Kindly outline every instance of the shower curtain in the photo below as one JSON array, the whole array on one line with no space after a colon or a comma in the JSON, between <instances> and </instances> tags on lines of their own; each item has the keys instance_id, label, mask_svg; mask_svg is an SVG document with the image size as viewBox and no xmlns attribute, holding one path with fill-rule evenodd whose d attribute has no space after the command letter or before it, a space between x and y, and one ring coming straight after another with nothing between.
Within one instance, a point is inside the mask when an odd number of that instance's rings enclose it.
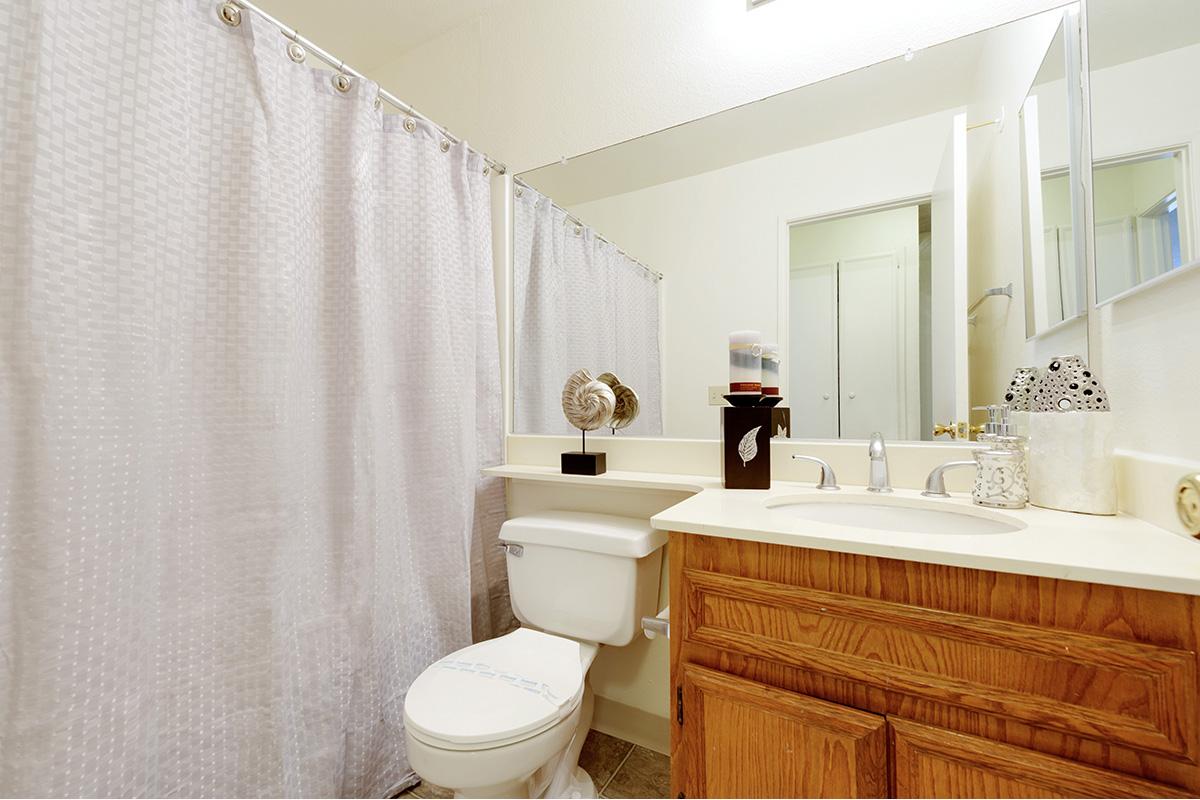
<instances>
[{"instance_id":1,"label":"shower curtain","mask_svg":"<svg viewBox=\"0 0 1200 800\"><path fill-rule=\"evenodd\" d=\"M662 436L662 386L660 340L660 279L589 228L575 223L546 197L523 185L514 203L514 432L534 434L578 434L566 420L561 409L561 388L571 372L584 367L594 376L610 371L638 393L640 413L634 423L621 431L619 435ZM597 441L610 434L606 428L593 434Z\"/></svg>"},{"instance_id":2,"label":"shower curtain","mask_svg":"<svg viewBox=\"0 0 1200 800\"><path fill-rule=\"evenodd\" d=\"M21 796L380 796L410 780L401 725L405 690L424 667L445 653L509 626L502 565L491 546L504 512L502 486L480 478L479 467L500 460L501 426L487 170L481 158L427 124L377 109L375 84L355 80L337 89L328 72L292 60L281 32L245 11L236 27L221 21L214 0L101 3L29 0L0 4L0 587L0 794Z\"/></svg>"}]
</instances>

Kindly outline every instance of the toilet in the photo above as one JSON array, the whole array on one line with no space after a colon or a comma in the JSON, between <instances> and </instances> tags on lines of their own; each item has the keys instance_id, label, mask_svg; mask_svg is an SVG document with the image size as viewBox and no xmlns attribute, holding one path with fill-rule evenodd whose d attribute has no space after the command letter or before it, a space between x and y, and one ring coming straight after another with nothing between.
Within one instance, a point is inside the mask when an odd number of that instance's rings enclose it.
<instances>
[{"instance_id":1,"label":"toilet","mask_svg":"<svg viewBox=\"0 0 1200 800\"><path fill-rule=\"evenodd\" d=\"M454 791L457 797L596 797L596 787L577 761L592 720L592 696L585 679L600 645L625 646L639 634L641 617L656 613L664 533L652 529L646 520L577 512L546 512L507 520L500 531L501 546L505 548L512 608L524 628L453 652L421 672L406 694L404 715L407 752L413 769L425 781Z\"/></svg>"}]
</instances>

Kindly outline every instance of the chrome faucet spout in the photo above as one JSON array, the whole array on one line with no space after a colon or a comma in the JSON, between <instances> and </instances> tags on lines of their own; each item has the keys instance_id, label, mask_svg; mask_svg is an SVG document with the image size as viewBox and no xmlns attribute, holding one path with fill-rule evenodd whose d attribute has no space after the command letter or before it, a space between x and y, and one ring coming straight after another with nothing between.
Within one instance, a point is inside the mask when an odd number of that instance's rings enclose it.
<instances>
[{"instance_id":1,"label":"chrome faucet spout","mask_svg":"<svg viewBox=\"0 0 1200 800\"><path fill-rule=\"evenodd\" d=\"M944 472L950 469L970 466L977 467L975 460L961 460L943 463L932 470L927 478L925 489L922 493L923 496L938 498L947 498L951 496L945 490L944 480Z\"/></svg>"},{"instance_id":2,"label":"chrome faucet spout","mask_svg":"<svg viewBox=\"0 0 1200 800\"><path fill-rule=\"evenodd\" d=\"M838 484L835 473L829 464L819 457L797 454L791 456L795 460L800 460L809 461L817 464L820 468L820 474L817 489L829 491L835 491L841 488Z\"/></svg>"},{"instance_id":3,"label":"chrome faucet spout","mask_svg":"<svg viewBox=\"0 0 1200 800\"><path fill-rule=\"evenodd\" d=\"M871 492L886 493L893 491L890 482L885 442L880 432L874 432L871 437L868 450L870 462L869 467L869 481L867 490Z\"/></svg>"}]
</instances>

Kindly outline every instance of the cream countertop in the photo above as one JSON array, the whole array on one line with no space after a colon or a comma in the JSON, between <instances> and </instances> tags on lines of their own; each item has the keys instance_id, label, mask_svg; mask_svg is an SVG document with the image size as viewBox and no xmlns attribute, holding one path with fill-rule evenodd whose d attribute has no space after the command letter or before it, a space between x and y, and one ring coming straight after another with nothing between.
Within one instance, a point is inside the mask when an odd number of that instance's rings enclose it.
<instances>
[{"instance_id":1,"label":"cream countertop","mask_svg":"<svg viewBox=\"0 0 1200 800\"><path fill-rule=\"evenodd\" d=\"M657 529L1011 573L1200 595L1200 543L1126 515L1107 517L1052 511L1031 506L1016 511L979 508L964 494L941 500L923 498L917 490L903 488L884 496L869 493L862 487L846 486L839 492L820 492L808 484L776 481L770 490L725 490L714 477L632 472L610 472L601 476L566 476L550 467L508 465L485 470L488 474L520 480L546 481L582 485L685 491L695 494L650 518ZM858 501L949 509L1008 521L1023 526L1019 531L983 534L935 534L873 530L802 519L768 506L788 497L838 502Z\"/></svg>"}]
</instances>

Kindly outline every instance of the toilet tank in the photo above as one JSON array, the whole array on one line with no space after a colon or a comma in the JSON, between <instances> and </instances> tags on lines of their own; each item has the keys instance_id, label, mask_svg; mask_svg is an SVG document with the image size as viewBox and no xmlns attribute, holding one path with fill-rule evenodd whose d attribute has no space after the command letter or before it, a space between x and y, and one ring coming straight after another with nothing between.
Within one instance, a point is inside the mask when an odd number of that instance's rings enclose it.
<instances>
[{"instance_id":1,"label":"toilet tank","mask_svg":"<svg viewBox=\"0 0 1200 800\"><path fill-rule=\"evenodd\" d=\"M640 617L657 613L662 550L667 534L653 529L647 520L591 513L554 511L513 518L503 524L499 538L506 547L508 579L513 611L522 623L548 632L580 640L619 646L629 644L640 631Z\"/></svg>"}]
</instances>

